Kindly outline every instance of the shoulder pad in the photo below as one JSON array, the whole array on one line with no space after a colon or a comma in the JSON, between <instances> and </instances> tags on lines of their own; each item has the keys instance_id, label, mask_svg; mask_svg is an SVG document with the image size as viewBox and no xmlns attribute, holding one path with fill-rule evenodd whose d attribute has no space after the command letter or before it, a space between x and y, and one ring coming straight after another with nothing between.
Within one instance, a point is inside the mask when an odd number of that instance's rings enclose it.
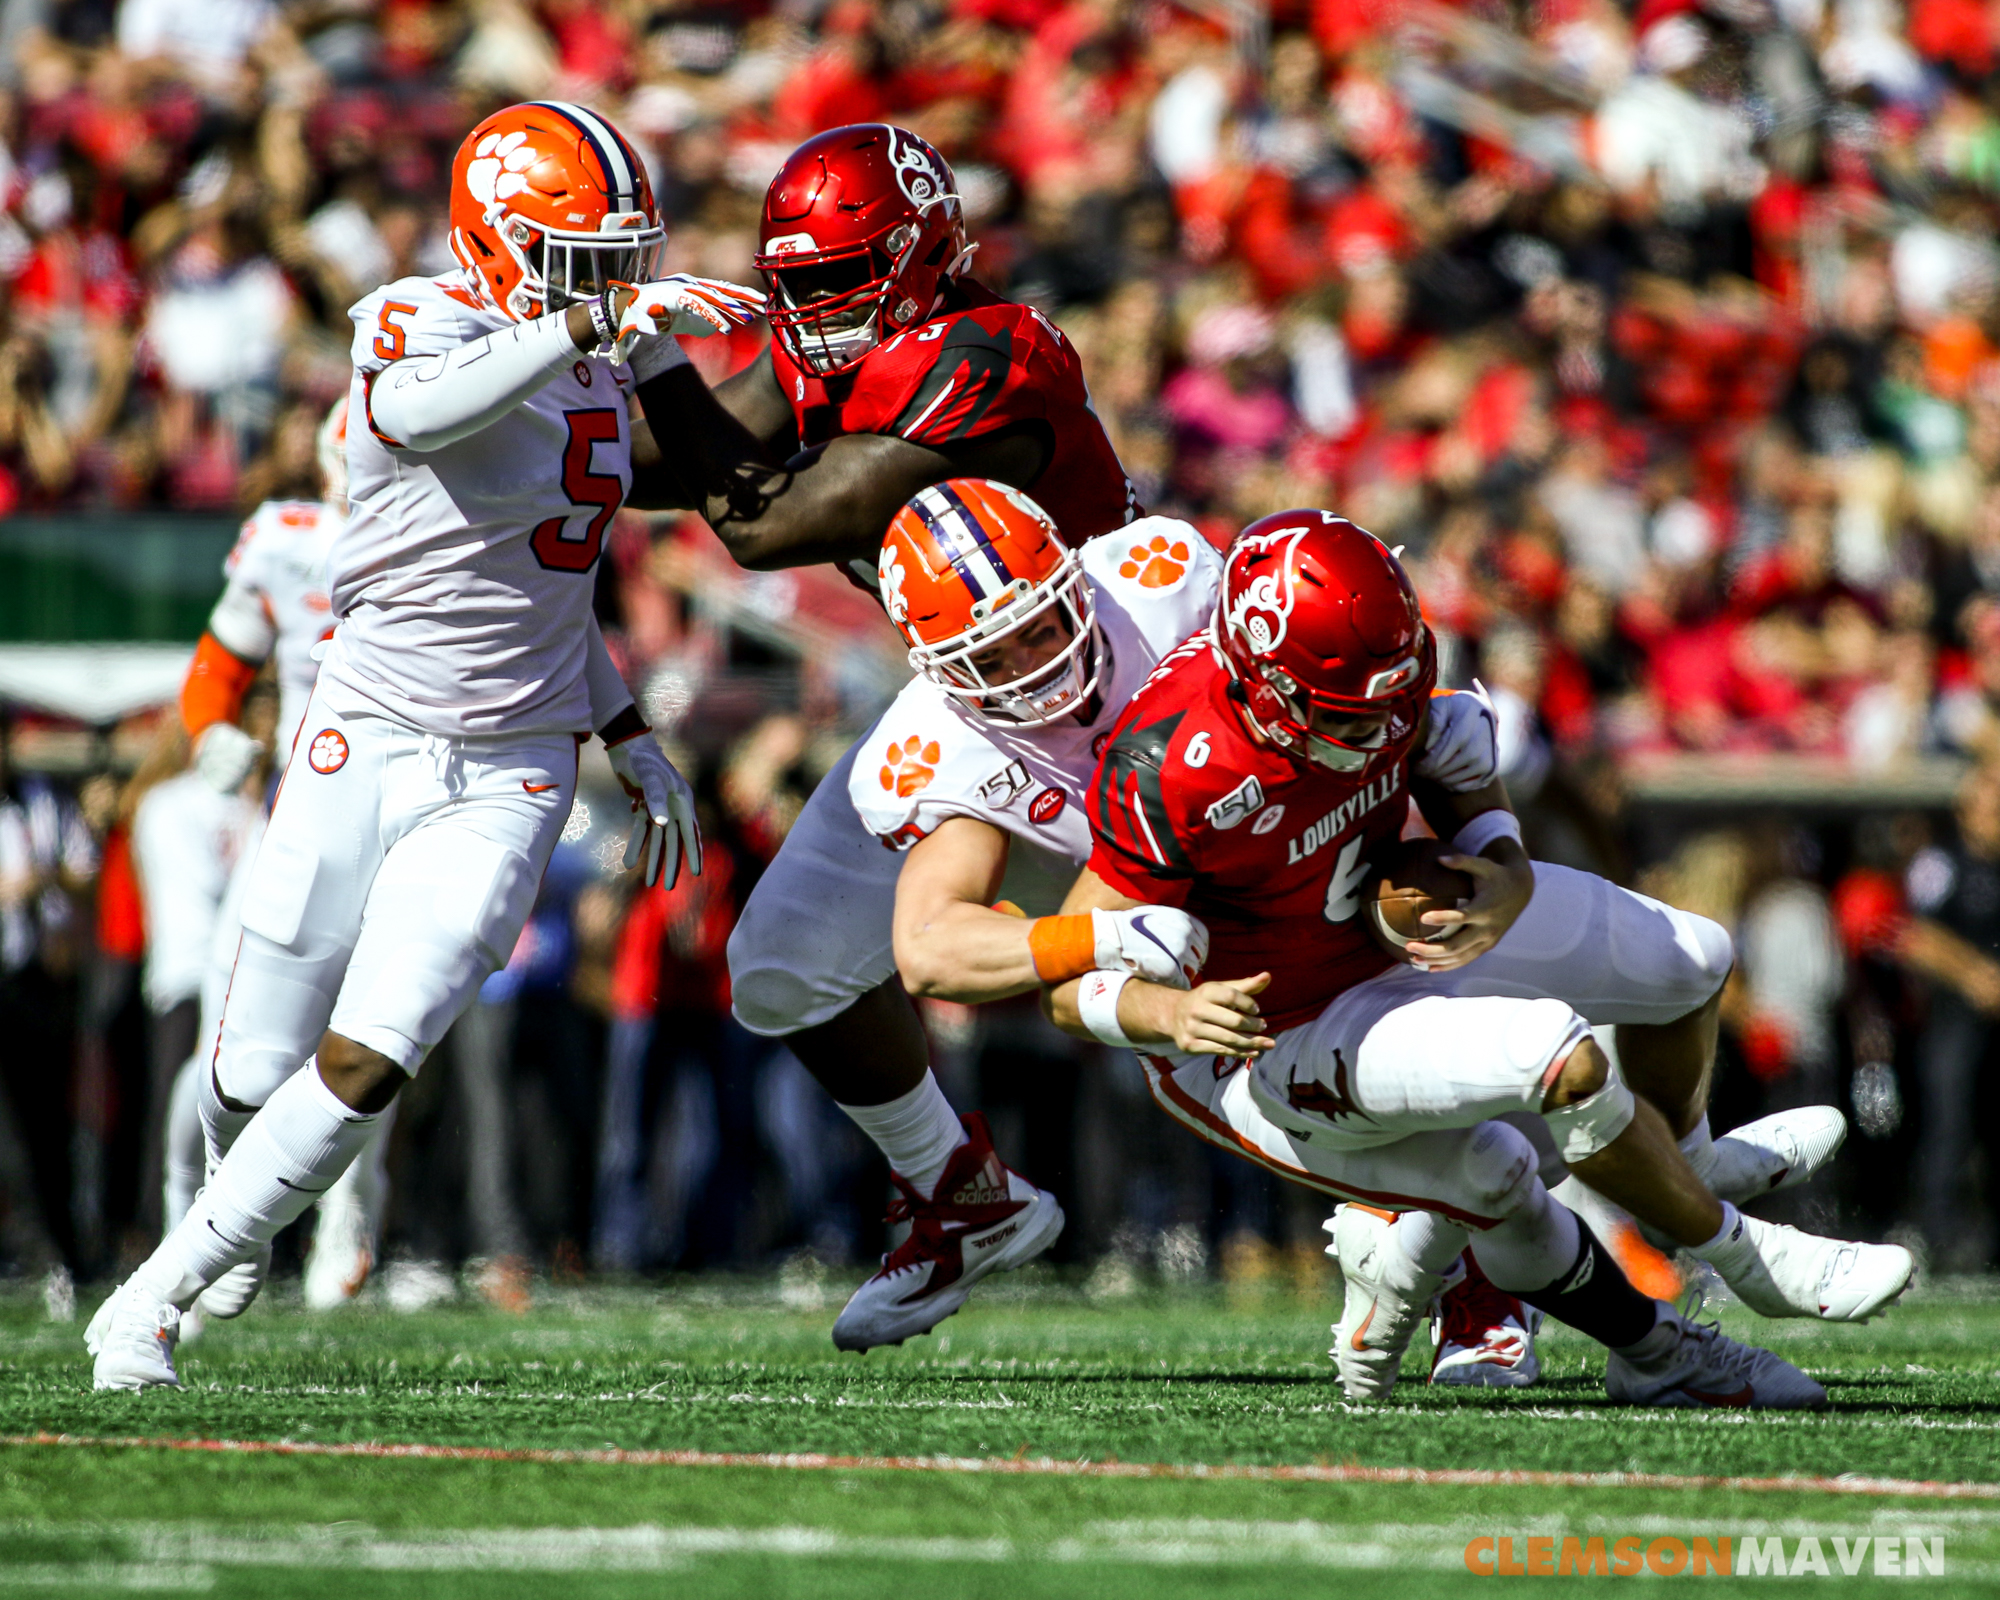
<instances>
[{"instance_id":1,"label":"shoulder pad","mask_svg":"<svg viewBox=\"0 0 2000 1600\"><path fill-rule=\"evenodd\" d=\"M916 443L942 443L973 436L1005 387L1014 362L1014 338L1008 328L989 329L968 313L930 324L903 336L903 358L919 364L922 376L888 431Z\"/></svg>"}]
</instances>

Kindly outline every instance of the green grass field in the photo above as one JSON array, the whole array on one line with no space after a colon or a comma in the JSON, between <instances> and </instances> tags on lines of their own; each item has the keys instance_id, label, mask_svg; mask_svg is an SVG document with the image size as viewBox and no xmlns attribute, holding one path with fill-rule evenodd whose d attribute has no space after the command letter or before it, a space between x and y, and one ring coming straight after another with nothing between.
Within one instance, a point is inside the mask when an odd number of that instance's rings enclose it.
<instances>
[{"instance_id":1,"label":"green grass field","mask_svg":"<svg viewBox=\"0 0 2000 1600\"><path fill-rule=\"evenodd\" d=\"M1245 1300L1203 1290L1096 1303L1047 1275L992 1284L937 1336L865 1357L839 1356L826 1337L835 1308L789 1305L774 1281L627 1290L547 1290L525 1318L466 1304L405 1316L366 1307L310 1316L285 1291L182 1351L183 1392L93 1395L78 1324L52 1326L26 1297L0 1303L0 1435L471 1446L491 1452L681 1451L1020 1461L1015 1470L963 1470L181 1451L146 1445L15 1443L0 1447L0 1591L70 1595L138 1589L251 1596L547 1594L562 1580L578 1595L809 1596L1237 1596L1351 1588L1368 1596L1434 1596L1467 1581L1466 1545L1480 1536L1659 1539L1783 1537L1788 1560L1807 1536L1820 1539L1830 1582L1846 1593L2000 1594L2000 1295L1961 1288L1929 1291L1869 1329L1725 1321L1780 1348L1827 1384L1833 1408L1819 1415L1688 1414L1608 1408L1589 1346L1559 1333L1545 1340L1546 1382L1522 1394L1449 1393L1405 1380L1393 1404L1364 1410L1341 1401L1323 1353L1331 1307L1279 1293ZM1516 1470L1766 1478L1889 1477L1993 1485L1984 1496L1945 1499L1771 1487L1310 1481L1220 1475L1128 1476L1025 1470L1041 1462ZM1868 1555L1844 1578L1832 1540L1944 1538L1945 1576L1878 1577ZM1501 1593L1577 1593L1576 1579L1508 1576ZM1671 1590L1760 1579L1651 1578Z\"/></svg>"}]
</instances>

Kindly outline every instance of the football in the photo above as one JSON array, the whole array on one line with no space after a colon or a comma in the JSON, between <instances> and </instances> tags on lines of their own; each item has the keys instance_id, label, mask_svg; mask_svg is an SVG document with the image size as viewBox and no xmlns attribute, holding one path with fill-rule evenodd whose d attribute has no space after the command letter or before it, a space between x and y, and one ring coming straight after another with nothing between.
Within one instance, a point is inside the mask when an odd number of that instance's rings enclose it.
<instances>
[{"instance_id":1,"label":"football","mask_svg":"<svg viewBox=\"0 0 2000 1600\"><path fill-rule=\"evenodd\" d=\"M1432 837L1401 841L1365 892L1366 912L1371 930L1383 949L1404 960L1406 940L1436 938L1436 932L1421 921L1423 914L1434 909L1458 909L1475 894L1475 885L1469 874L1442 866L1440 857L1453 853L1450 844Z\"/></svg>"}]
</instances>

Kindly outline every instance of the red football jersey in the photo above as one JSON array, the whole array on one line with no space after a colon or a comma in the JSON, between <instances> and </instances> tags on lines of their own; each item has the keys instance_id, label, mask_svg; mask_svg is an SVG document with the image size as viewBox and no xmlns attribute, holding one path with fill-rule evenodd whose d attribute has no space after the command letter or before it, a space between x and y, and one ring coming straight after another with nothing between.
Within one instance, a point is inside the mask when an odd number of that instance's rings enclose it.
<instances>
[{"instance_id":1,"label":"red football jersey","mask_svg":"<svg viewBox=\"0 0 2000 1600\"><path fill-rule=\"evenodd\" d=\"M822 379L795 365L775 340L769 354L778 380L792 406L802 447L811 447L843 434L883 434L937 447L1027 424L1045 433L1052 455L1034 483L1016 485L1034 496L1073 545L1118 528L1144 514L1088 398L1078 355L1054 324L1033 308L1001 299L973 281L958 280L961 303L906 329L868 353L854 369Z\"/></svg>"},{"instance_id":2,"label":"red football jersey","mask_svg":"<svg viewBox=\"0 0 2000 1600\"><path fill-rule=\"evenodd\" d=\"M1392 959L1375 943L1362 919L1362 886L1404 827L1408 798L1405 760L1366 781L1300 762L1252 741L1227 697L1230 680L1204 632L1165 656L1115 726L1089 793L1088 808L1095 840L1089 867L1111 886L1138 901L1181 907L1205 921L1213 938L1205 976L1233 980L1269 970L1273 981L1260 1000L1266 1021L1280 1030L1310 1021L1340 992L1391 967Z\"/></svg>"}]
</instances>

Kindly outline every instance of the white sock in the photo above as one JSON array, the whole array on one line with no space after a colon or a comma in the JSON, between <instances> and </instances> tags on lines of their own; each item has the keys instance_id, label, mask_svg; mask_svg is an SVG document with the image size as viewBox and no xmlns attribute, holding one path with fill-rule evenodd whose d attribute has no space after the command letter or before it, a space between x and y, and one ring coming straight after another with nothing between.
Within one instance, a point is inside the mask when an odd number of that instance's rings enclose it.
<instances>
[{"instance_id":1,"label":"white sock","mask_svg":"<svg viewBox=\"0 0 2000 1600\"><path fill-rule=\"evenodd\" d=\"M968 1141L958 1117L938 1085L933 1072L927 1069L920 1085L900 1097L874 1106L840 1105L840 1109L868 1135L888 1159L893 1170L925 1197L931 1196L954 1150Z\"/></svg>"},{"instance_id":2,"label":"white sock","mask_svg":"<svg viewBox=\"0 0 2000 1600\"><path fill-rule=\"evenodd\" d=\"M1697 1176L1706 1184L1716 1163L1708 1115L1704 1113L1695 1128L1677 1141L1678 1147Z\"/></svg>"},{"instance_id":3,"label":"white sock","mask_svg":"<svg viewBox=\"0 0 2000 1600\"><path fill-rule=\"evenodd\" d=\"M1723 1221L1715 1236L1690 1250L1692 1254L1716 1267L1717 1271L1727 1280L1747 1271L1757 1259L1753 1219L1743 1216L1732 1203L1722 1201Z\"/></svg>"},{"instance_id":4,"label":"white sock","mask_svg":"<svg viewBox=\"0 0 2000 1600\"><path fill-rule=\"evenodd\" d=\"M1513 1293L1530 1293L1552 1286L1577 1260L1581 1239L1575 1215L1552 1199L1539 1179L1535 1178L1527 1201L1497 1225L1480 1234L1471 1249L1481 1268L1493 1286Z\"/></svg>"},{"instance_id":5,"label":"white sock","mask_svg":"<svg viewBox=\"0 0 2000 1600\"><path fill-rule=\"evenodd\" d=\"M171 1232L185 1215L205 1178L205 1137L200 1112L200 1082L205 1066L198 1053L179 1070L172 1087L165 1127L163 1218L165 1231Z\"/></svg>"},{"instance_id":6,"label":"white sock","mask_svg":"<svg viewBox=\"0 0 2000 1600\"><path fill-rule=\"evenodd\" d=\"M247 1111L232 1110L223 1104L217 1093L212 1060L200 1060L197 1065L197 1104L205 1139L205 1168L210 1171L216 1169L255 1114L255 1110Z\"/></svg>"},{"instance_id":7,"label":"white sock","mask_svg":"<svg viewBox=\"0 0 2000 1600\"><path fill-rule=\"evenodd\" d=\"M370 1140L320 1200L321 1211L342 1204L352 1205L368 1220L372 1232L378 1235L387 1198L387 1147L396 1112L396 1103L392 1102L389 1108L378 1116Z\"/></svg>"},{"instance_id":8,"label":"white sock","mask_svg":"<svg viewBox=\"0 0 2000 1600\"><path fill-rule=\"evenodd\" d=\"M1391 1239L1401 1257L1420 1273L1442 1274L1448 1271L1468 1244L1470 1237L1468 1230L1428 1211L1410 1211L1402 1214L1391 1231Z\"/></svg>"},{"instance_id":9,"label":"white sock","mask_svg":"<svg viewBox=\"0 0 2000 1600\"><path fill-rule=\"evenodd\" d=\"M139 1275L181 1309L230 1267L255 1255L326 1190L366 1144L380 1118L355 1112L338 1099L321 1079L314 1059L309 1059L250 1121L185 1218L141 1268Z\"/></svg>"}]
</instances>

